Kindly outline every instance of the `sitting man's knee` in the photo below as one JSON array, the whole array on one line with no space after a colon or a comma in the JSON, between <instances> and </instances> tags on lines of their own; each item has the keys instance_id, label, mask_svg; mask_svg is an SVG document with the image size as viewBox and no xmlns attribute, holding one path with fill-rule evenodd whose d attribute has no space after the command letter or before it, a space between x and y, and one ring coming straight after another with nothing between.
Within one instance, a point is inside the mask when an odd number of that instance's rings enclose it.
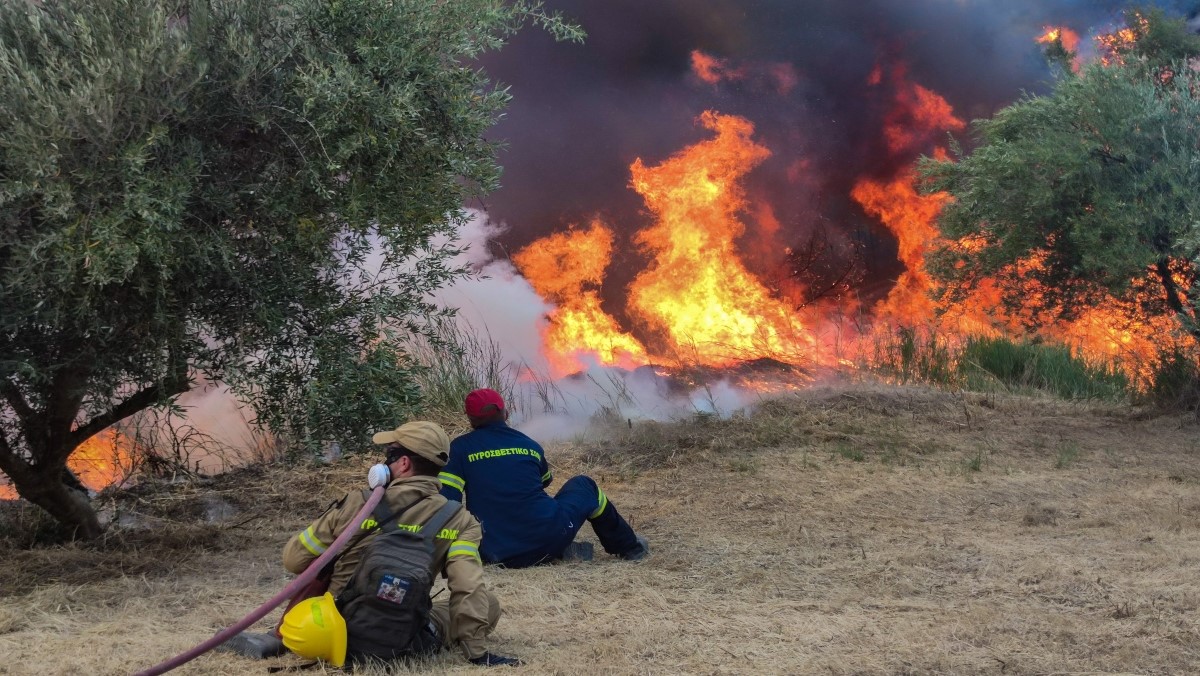
<instances>
[{"instance_id":1,"label":"sitting man's knee","mask_svg":"<svg viewBox=\"0 0 1200 676\"><path fill-rule=\"evenodd\" d=\"M498 624L503 611L499 599L495 594L489 590L486 592L488 600L488 621L489 631L494 630Z\"/></svg>"},{"instance_id":2,"label":"sitting man's knee","mask_svg":"<svg viewBox=\"0 0 1200 676\"><path fill-rule=\"evenodd\" d=\"M586 488L586 489L598 491L598 485L594 479L586 475L577 475L567 480L563 485L563 489L570 487L576 489Z\"/></svg>"}]
</instances>

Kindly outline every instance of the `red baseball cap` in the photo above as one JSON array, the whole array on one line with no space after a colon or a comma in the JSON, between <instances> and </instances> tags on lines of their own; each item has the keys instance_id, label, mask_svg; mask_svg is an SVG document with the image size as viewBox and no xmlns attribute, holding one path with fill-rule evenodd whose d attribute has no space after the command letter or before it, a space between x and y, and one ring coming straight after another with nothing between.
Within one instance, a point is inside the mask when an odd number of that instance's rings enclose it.
<instances>
[{"instance_id":1,"label":"red baseball cap","mask_svg":"<svg viewBox=\"0 0 1200 676\"><path fill-rule=\"evenodd\" d=\"M503 399L499 393L492 389L482 388L470 392L465 399L465 413L471 417L482 417L494 412L502 412L506 409ZM488 410L489 405L496 409L492 411Z\"/></svg>"}]
</instances>

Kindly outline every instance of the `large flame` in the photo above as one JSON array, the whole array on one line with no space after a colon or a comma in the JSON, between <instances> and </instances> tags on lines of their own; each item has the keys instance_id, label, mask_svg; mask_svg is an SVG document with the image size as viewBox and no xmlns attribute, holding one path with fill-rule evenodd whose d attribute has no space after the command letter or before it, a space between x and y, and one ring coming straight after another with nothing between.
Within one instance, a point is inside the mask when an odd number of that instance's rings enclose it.
<instances>
[{"instance_id":1,"label":"large flame","mask_svg":"<svg viewBox=\"0 0 1200 676\"><path fill-rule=\"evenodd\" d=\"M935 220L949 198L946 194L921 195L915 187L915 173L906 169L891 180L864 178L855 184L851 195L867 213L878 218L897 238L899 258L906 268L887 297L874 308L875 319L890 324L935 326L945 337L963 337L981 335L1021 335L1033 322L1028 308L1038 306L1046 291L1029 277L1044 265L1044 252L1037 252L991 278L982 280L965 301L935 303L930 296L934 283L925 266L925 254L942 244ZM1148 270L1145 279L1135 280L1132 299L1123 300L1109 297L1071 321L1060 321L1041 328L1038 335L1069 346L1088 361L1121 365L1135 382L1146 383L1163 348L1178 343L1183 349L1195 343L1188 337L1176 337L1177 320L1164 314L1135 320L1159 292ZM905 138L918 141L936 125L958 120L941 115L901 115L909 120L924 123L908 129ZM1027 307L1009 310L1001 302L1003 290L1028 299ZM903 108L929 97L902 93L897 94L897 106ZM1190 288L1185 266L1179 266L1176 283L1182 288ZM982 243L967 239L951 245L976 250ZM1050 307L1048 314L1058 316L1062 307ZM934 155L944 159L944 151L935 148ZM933 110L945 110L939 102ZM877 72L870 81L878 82Z\"/></svg>"},{"instance_id":2,"label":"large flame","mask_svg":"<svg viewBox=\"0 0 1200 676\"><path fill-rule=\"evenodd\" d=\"M555 304L556 309L550 313L542 332L553 374L562 375L584 368L589 362L631 368L647 362L646 352L638 340L621 330L616 320L602 309L598 290L610 260L613 243L612 231L595 219L587 229L573 229L541 239L512 257L520 271L543 298Z\"/></svg>"},{"instance_id":3,"label":"large flame","mask_svg":"<svg viewBox=\"0 0 1200 676\"><path fill-rule=\"evenodd\" d=\"M72 454L68 460L67 465L86 488L97 491L119 483L130 477L134 470L134 457L132 441L114 428L109 428L84 441ZM0 488L0 499L9 500L18 498L14 487L4 483Z\"/></svg>"},{"instance_id":4,"label":"large flame","mask_svg":"<svg viewBox=\"0 0 1200 676\"><path fill-rule=\"evenodd\" d=\"M699 118L702 126L717 133L716 137L696 144L656 166L648 167L638 158L631 167L633 188L642 196L658 223L638 234L637 241L652 258L649 268L632 282L629 297L630 308L664 337L667 355L708 365L724 365L751 358L767 356L802 362L814 342L791 306L777 298L744 266L734 242L746 228L737 217L745 207L741 178L770 154L768 150L752 141L753 125L743 118L707 112Z\"/></svg>"},{"instance_id":5,"label":"large flame","mask_svg":"<svg viewBox=\"0 0 1200 676\"><path fill-rule=\"evenodd\" d=\"M745 229L738 215L747 207L740 180L770 153L752 141L753 125L743 118L708 112L698 122L717 134L652 167L637 159L631 167L632 184L658 221L635 238L650 259L649 267L630 284L627 309L641 322L640 330L654 339L655 350L651 355L602 308L598 291L614 240L610 230L597 220L588 227L551 235L532 244L513 258L539 294L556 305L544 333L549 359L556 373L577 369L591 362L629 367L652 359L661 363L724 366L748 359L771 357L794 363L809 361L815 342L789 302L777 298L743 263L735 242ZM778 225L767 208L757 210L767 235Z\"/></svg>"},{"instance_id":6,"label":"large flame","mask_svg":"<svg viewBox=\"0 0 1200 676\"><path fill-rule=\"evenodd\" d=\"M876 307L876 315L881 318L909 322L924 323L934 319L935 307L929 293L932 287L932 280L924 265L925 256L937 241L938 233L934 220L949 197L945 194L921 195L916 191L913 173L907 171L891 181L862 179L853 187L851 195L869 214L878 218L896 237L898 245L898 256L906 268L885 300Z\"/></svg>"},{"instance_id":7,"label":"large flame","mask_svg":"<svg viewBox=\"0 0 1200 676\"><path fill-rule=\"evenodd\" d=\"M920 195L915 186L915 173L906 168L888 181L864 176L852 188L851 197L862 206L865 212L879 219L896 236L899 260L906 267L887 297L875 307L875 316L886 321L911 325L933 322L937 310L930 295L933 281L925 266L925 256L940 241L935 219L950 196L944 194ZM898 65L891 69L890 78L894 88L893 101L885 121L884 135L891 153L903 157L917 149L930 147L931 139L948 131L964 129L965 123L954 114L952 106L940 95L908 79L906 69ZM881 86L884 82L883 69L877 66L868 77L867 86ZM945 158L944 149L932 145L936 157Z\"/></svg>"},{"instance_id":8,"label":"large flame","mask_svg":"<svg viewBox=\"0 0 1200 676\"><path fill-rule=\"evenodd\" d=\"M537 291L555 305L543 334L555 376L596 364L630 367L648 363L726 366L766 356L793 364L844 363L844 345L831 357L820 352L820 317L801 319L798 309L747 267L738 243L746 228L740 219L749 213L769 240L782 229L769 204L748 204L742 183L746 175L771 154L752 140L753 125L743 118L706 112L698 122L716 134L651 167L637 159L631 167L632 184L657 222L634 237L650 264L630 285L624 309L651 350L603 309L599 293L615 242L611 230L599 221L539 240L515 256L515 261ZM864 177L854 185L850 196L894 234L904 269L887 296L869 310L877 331L895 325L931 327L950 339L979 335L1022 335L1033 323L1030 309L1004 309L1001 292L1036 301L1046 294L1031 277L1043 264L1044 254L1036 254L979 283L964 302L933 301L933 280L924 263L927 252L943 244L935 220L950 197L943 194L923 195L916 189L914 171L902 168L892 179ZM1089 360L1123 364L1130 375L1144 382L1176 320L1166 315L1140 322L1130 319L1157 291L1148 278L1136 282L1133 300L1110 299L1091 308L1072 322L1061 321L1041 329L1040 336L1068 345ZM932 143L939 135L965 126L942 96L906 79L903 67L873 70L868 84L891 83L894 100L884 124L888 150L903 158L922 146L944 159L944 151ZM846 316L854 299L832 300L846 307L822 307L826 314ZM972 250L983 244L967 238L949 245ZM788 298L803 295L788 289Z\"/></svg>"}]
</instances>

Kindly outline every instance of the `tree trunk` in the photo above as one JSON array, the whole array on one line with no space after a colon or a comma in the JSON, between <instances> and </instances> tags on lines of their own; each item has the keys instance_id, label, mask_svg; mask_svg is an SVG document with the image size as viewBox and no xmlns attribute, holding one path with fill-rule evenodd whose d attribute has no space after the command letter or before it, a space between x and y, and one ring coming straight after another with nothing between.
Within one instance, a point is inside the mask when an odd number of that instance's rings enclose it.
<instances>
[{"instance_id":1,"label":"tree trunk","mask_svg":"<svg viewBox=\"0 0 1200 676\"><path fill-rule=\"evenodd\" d=\"M93 539L103 534L104 530L86 492L66 467L67 459L86 440L106 428L152 405L186 391L190 385L185 361L177 361L167 379L147 386L87 421L76 425L84 398L84 387L88 374L83 368L61 369L45 389L42 406L36 408L28 402L24 393L12 380L0 379L0 391L19 424L21 443L10 442L0 427L0 470L8 475L20 496L43 509L72 531L74 538Z\"/></svg>"},{"instance_id":2,"label":"tree trunk","mask_svg":"<svg viewBox=\"0 0 1200 676\"><path fill-rule=\"evenodd\" d=\"M1168 305L1172 310L1184 318L1185 330L1195 338L1200 339L1200 309L1191 301L1192 296L1178 287L1171 272L1169 259L1164 257L1157 261L1155 268L1165 292Z\"/></svg>"},{"instance_id":3,"label":"tree trunk","mask_svg":"<svg viewBox=\"0 0 1200 676\"><path fill-rule=\"evenodd\" d=\"M18 495L41 508L70 530L73 537L83 539L93 539L103 534L104 530L83 486L65 465L65 456L56 463L52 458L37 464L15 454L4 444L0 444L0 468L10 479Z\"/></svg>"},{"instance_id":4,"label":"tree trunk","mask_svg":"<svg viewBox=\"0 0 1200 676\"><path fill-rule=\"evenodd\" d=\"M70 530L73 537L81 539L93 539L103 534L104 530L99 521L98 516L86 492L67 485L64 481L64 475L68 470L64 467L49 467L45 468L35 465L30 465L27 472L21 472L19 476L10 476L19 495L25 499L41 508Z\"/></svg>"}]
</instances>

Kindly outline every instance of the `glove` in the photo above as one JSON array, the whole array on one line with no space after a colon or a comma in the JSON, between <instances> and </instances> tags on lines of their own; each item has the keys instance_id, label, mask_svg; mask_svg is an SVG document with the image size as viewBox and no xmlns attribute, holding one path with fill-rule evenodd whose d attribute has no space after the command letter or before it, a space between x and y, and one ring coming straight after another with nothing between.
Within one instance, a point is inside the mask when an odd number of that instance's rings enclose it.
<instances>
[{"instance_id":1,"label":"glove","mask_svg":"<svg viewBox=\"0 0 1200 676\"><path fill-rule=\"evenodd\" d=\"M523 662L516 658L493 654L486 651L483 655L469 660L473 664L481 666L522 666Z\"/></svg>"},{"instance_id":2,"label":"glove","mask_svg":"<svg viewBox=\"0 0 1200 676\"><path fill-rule=\"evenodd\" d=\"M368 484L371 489L381 486L386 487L390 480L390 470L388 466L384 464L376 464L370 468L368 476Z\"/></svg>"}]
</instances>

